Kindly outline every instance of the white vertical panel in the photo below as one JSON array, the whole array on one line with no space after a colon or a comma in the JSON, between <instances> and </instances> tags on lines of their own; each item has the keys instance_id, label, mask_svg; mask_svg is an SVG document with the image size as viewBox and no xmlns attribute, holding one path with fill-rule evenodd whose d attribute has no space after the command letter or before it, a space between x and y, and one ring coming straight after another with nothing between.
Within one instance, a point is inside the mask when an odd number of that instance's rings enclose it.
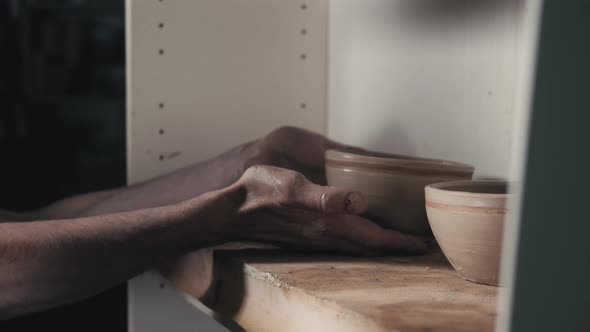
<instances>
[{"instance_id":1,"label":"white vertical panel","mask_svg":"<svg viewBox=\"0 0 590 332\"><path fill-rule=\"evenodd\" d=\"M514 112L514 94L519 52L518 37L524 11L524 1L518 1L362 0L335 0L331 2L330 24L328 133L334 138L380 150L462 161L475 164L477 175L508 177L509 165Z\"/></svg>"},{"instance_id":2,"label":"white vertical panel","mask_svg":"<svg viewBox=\"0 0 590 332\"><path fill-rule=\"evenodd\" d=\"M279 125L292 124L323 132L325 124L326 84L326 56L327 0L318 0L302 2L289 0L163 0L128 0L130 22L128 31L129 71L129 180L134 182L213 156L234 145L263 135Z\"/></svg>"},{"instance_id":3,"label":"white vertical panel","mask_svg":"<svg viewBox=\"0 0 590 332\"><path fill-rule=\"evenodd\" d=\"M328 0L298 1L286 0L127 0L128 158L128 178L130 183L135 183L215 155L235 145L264 135L279 125L297 125L321 132L325 131L326 85L326 64ZM224 330L220 325L211 324L200 311L190 315L189 305L168 289L161 289L153 275L143 275L129 283L129 323L131 332L171 330L177 331Z\"/></svg>"}]
</instances>

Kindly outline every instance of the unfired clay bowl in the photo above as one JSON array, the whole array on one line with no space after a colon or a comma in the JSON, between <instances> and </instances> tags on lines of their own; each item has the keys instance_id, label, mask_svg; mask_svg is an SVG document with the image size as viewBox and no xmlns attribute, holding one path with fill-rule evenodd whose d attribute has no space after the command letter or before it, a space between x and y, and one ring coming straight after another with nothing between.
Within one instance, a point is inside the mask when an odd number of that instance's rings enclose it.
<instances>
[{"instance_id":1,"label":"unfired clay bowl","mask_svg":"<svg viewBox=\"0 0 590 332\"><path fill-rule=\"evenodd\" d=\"M433 183L445 181L471 179L475 168L469 165L446 161L370 152L355 153L332 150L327 150L326 155L326 172L328 184L334 186L338 186L360 191L368 199L368 217L385 227L399 230L410 234L428 235L432 234L427 220L424 205L424 186Z\"/></svg>"},{"instance_id":2,"label":"unfired clay bowl","mask_svg":"<svg viewBox=\"0 0 590 332\"><path fill-rule=\"evenodd\" d=\"M508 197L507 188L507 183L503 181L459 181L433 184L425 187L426 209L431 228L443 252L451 264L461 277L474 282L491 285L499 285L499 269L501 258L502 235Z\"/></svg>"}]
</instances>

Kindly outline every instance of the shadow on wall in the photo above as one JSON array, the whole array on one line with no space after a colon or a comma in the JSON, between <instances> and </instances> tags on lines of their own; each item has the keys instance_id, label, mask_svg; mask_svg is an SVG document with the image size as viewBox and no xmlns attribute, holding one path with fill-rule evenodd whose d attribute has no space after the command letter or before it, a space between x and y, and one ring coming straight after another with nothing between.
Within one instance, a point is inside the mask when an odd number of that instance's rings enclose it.
<instances>
[{"instance_id":1,"label":"shadow on wall","mask_svg":"<svg viewBox=\"0 0 590 332\"><path fill-rule=\"evenodd\" d=\"M407 18L407 22L413 22L418 26L428 26L433 23L456 22L460 22L466 20L477 20L496 15L500 12L504 12L511 9L524 6L524 0L483 0L479 1L467 0L416 0L412 1L390 1L391 5L390 7L391 11L401 12L401 16ZM390 15L385 9L383 18Z\"/></svg>"}]
</instances>

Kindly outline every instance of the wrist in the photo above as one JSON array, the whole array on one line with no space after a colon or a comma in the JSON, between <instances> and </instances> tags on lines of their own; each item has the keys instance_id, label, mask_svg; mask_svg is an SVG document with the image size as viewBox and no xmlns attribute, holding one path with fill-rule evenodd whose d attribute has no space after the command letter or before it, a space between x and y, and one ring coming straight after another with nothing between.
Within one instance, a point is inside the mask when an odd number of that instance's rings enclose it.
<instances>
[{"instance_id":1,"label":"wrist","mask_svg":"<svg viewBox=\"0 0 590 332\"><path fill-rule=\"evenodd\" d=\"M233 240L232 225L237 216L244 199L243 188L240 183L235 183L225 188L205 193L195 198L179 203L176 208L178 211L178 217L182 220L182 224L187 226L183 230L189 239L196 247L191 249L195 249L217 245Z\"/></svg>"}]
</instances>

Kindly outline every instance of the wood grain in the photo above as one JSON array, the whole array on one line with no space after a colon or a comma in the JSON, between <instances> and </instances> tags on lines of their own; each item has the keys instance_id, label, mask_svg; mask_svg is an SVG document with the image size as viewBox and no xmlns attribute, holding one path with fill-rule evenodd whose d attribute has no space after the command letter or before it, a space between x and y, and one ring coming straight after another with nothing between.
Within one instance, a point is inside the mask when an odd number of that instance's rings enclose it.
<instances>
[{"instance_id":1,"label":"wood grain","mask_svg":"<svg viewBox=\"0 0 590 332\"><path fill-rule=\"evenodd\" d=\"M209 263L203 264L203 256L188 257L165 270L165 274L182 290L200 299L222 315L232 318L249 331L459 331L489 331L493 329L496 315L496 300L498 288L468 282L458 277L439 250L424 256L404 256L369 258L307 255L276 250L236 250L244 247L238 246L232 249L209 251ZM187 268L190 264L198 269Z\"/></svg>"}]
</instances>

